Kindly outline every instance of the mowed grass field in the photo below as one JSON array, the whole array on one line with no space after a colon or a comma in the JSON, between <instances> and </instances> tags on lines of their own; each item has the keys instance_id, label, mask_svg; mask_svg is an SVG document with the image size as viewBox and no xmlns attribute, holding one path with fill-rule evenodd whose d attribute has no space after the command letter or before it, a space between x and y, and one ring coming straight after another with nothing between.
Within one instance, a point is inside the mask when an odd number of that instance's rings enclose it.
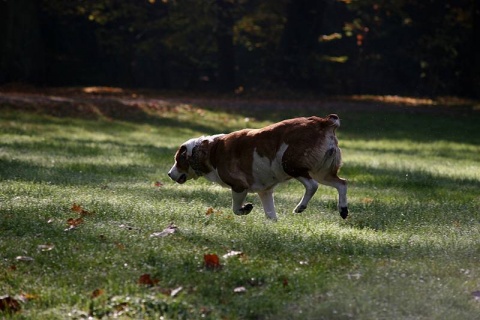
<instances>
[{"instance_id":1,"label":"mowed grass field","mask_svg":"<svg viewBox=\"0 0 480 320\"><path fill-rule=\"evenodd\" d=\"M29 108L19 108L5 100L0 107L0 308L0 317L20 319L85 319L90 318L151 319L346 319L480 319L480 112L474 108L393 106L374 102L283 103L277 109L274 103L243 102L240 107L222 107L223 102L164 100L156 98L148 102L134 104L135 115L125 106L123 113L115 113L115 108L91 108L95 113L51 112L46 101L40 109L31 100ZM294 180L279 186L275 198L279 221L266 221L258 196L252 194L247 198L256 206L248 216L235 216L231 211L230 191L200 179L179 186L166 177L177 147L188 138L250 127L259 127L291 116L324 115L337 112L343 121L337 133L345 160L340 175L349 181L349 219L342 220L336 209L337 194L333 188L321 187L303 214L291 214L303 193L303 186ZM207 254L217 254L220 262L204 262ZM62 99L55 99L58 110L62 110ZM157 234L172 225L171 233Z\"/></svg>"}]
</instances>

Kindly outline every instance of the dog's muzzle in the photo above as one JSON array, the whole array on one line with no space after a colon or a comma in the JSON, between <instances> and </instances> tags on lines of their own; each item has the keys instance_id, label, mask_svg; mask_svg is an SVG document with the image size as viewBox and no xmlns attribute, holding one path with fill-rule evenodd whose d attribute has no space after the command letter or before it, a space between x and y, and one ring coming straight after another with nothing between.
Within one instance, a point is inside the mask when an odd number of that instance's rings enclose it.
<instances>
[{"instance_id":1,"label":"dog's muzzle","mask_svg":"<svg viewBox=\"0 0 480 320\"><path fill-rule=\"evenodd\" d=\"M180 184L182 184L186 182L187 180L187 175L183 173L179 173L176 169L175 171L173 167L168 173L168 176L173 180Z\"/></svg>"}]
</instances>

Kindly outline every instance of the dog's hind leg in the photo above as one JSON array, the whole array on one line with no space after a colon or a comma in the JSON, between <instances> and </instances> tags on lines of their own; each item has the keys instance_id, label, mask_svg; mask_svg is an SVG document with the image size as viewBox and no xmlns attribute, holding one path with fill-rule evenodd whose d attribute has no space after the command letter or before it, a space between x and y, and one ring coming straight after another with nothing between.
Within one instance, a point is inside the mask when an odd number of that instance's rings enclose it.
<instances>
[{"instance_id":1,"label":"dog's hind leg","mask_svg":"<svg viewBox=\"0 0 480 320\"><path fill-rule=\"evenodd\" d=\"M347 183L345 179L340 178L335 174L331 174L318 181L322 184L336 188L338 192L339 196L338 207L340 214L343 219L346 219L348 215L347 196Z\"/></svg>"},{"instance_id":2,"label":"dog's hind leg","mask_svg":"<svg viewBox=\"0 0 480 320\"><path fill-rule=\"evenodd\" d=\"M272 189L258 192L258 194L260 198L267 218L274 220L277 220L277 216L275 210L274 200L273 195L273 190Z\"/></svg>"},{"instance_id":3,"label":"dog's hind leg","mask_svg":"<svg viewBox=\"0 0 480 320\"><path fill-rule=\"evenodd\" d=\"M301 182L305 187L305 192L300 202L295 208L293 212L295 213L299 213L304 211L307 207L308 203L316 192L318 188L318 182L311 178L301 177L302 176L295 178L297 180Z\"/></svg>"},{"instance_id":4,"label":"dog's hind leg","mask_svg":"<svg viewBox=\"0 0 480 320\"><path fill-rule=\"evenodd\" d=\"M236 192L232 189L232 206L233 212L237 215L246 215L250 213L254 206L250 203L244 204L247 194L247 190L245 190L241 192Z\"/></svg>"}]
</instances>

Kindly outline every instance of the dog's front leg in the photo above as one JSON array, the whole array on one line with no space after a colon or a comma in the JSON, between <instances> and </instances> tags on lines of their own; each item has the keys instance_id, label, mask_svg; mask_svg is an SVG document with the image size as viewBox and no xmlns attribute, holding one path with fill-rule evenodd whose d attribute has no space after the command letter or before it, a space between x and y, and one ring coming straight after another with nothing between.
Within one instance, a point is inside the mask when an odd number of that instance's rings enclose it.
<instances>
[{"instance_id":1,"label":"dog's front leg","mask_svg":"<svg viewBox=\"0 0 480 320\"><path fill-rule=\"evenodd\" d=\"M267 190L263 191L257 192L261 200L265 213L266 217L273 220L277 221L277 216L275 210L274 199L273 194L273 190Z\"/></svg>"},{"instance_id":2,"label":"dog's front leg","mask_svg":"<svg viewBox=\"0 0 480 320\"><path fill-rule=\"evenodd\" d=\"M244 204L247 194L247 190L245 190L241 192L235 192L232 188L232 206L233 212L237 215L246 215L250 213L254 206L250 203Z\"/></svg>"}]
</instances>

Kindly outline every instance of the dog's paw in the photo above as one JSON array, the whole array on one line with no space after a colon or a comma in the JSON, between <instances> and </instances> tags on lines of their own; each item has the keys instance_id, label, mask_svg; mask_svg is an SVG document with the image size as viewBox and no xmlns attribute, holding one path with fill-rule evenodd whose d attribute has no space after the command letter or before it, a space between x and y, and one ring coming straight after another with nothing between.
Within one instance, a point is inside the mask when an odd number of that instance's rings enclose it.
<instances>
[{"instance_id":1,"label":"dog's paw","mask_svg":"<svg viewBox=\"0 0 480 320\"><path fill-rule=\"evenodd\" d=\"M346 219L348 216L348 208L346 207L341 207L340 210L340 214L343 219Z\"/></svg>"},{"instance_id":2,"label":"dog's paw","mask_svg":"<svg viewBox=\"0 0 480 320\"><path fill-rule=\"evenodd\" d=\"M294 210L293 212L296 213L300 213L304 211L307 207L308 206L302 205L298 205Z\"/></svg>"},{"instance_id":3,"label":"dog's paw","mask_svg":"<svg viewBox=\"0 0 480 320\"><path fill-rule=\"evenodd\" d=\"M246 204L236 212L234 213L237 215L245 215L249 214L252 210L253 209L253 205L254 204L248 203Z\"/></svg>"}]
</instances>

